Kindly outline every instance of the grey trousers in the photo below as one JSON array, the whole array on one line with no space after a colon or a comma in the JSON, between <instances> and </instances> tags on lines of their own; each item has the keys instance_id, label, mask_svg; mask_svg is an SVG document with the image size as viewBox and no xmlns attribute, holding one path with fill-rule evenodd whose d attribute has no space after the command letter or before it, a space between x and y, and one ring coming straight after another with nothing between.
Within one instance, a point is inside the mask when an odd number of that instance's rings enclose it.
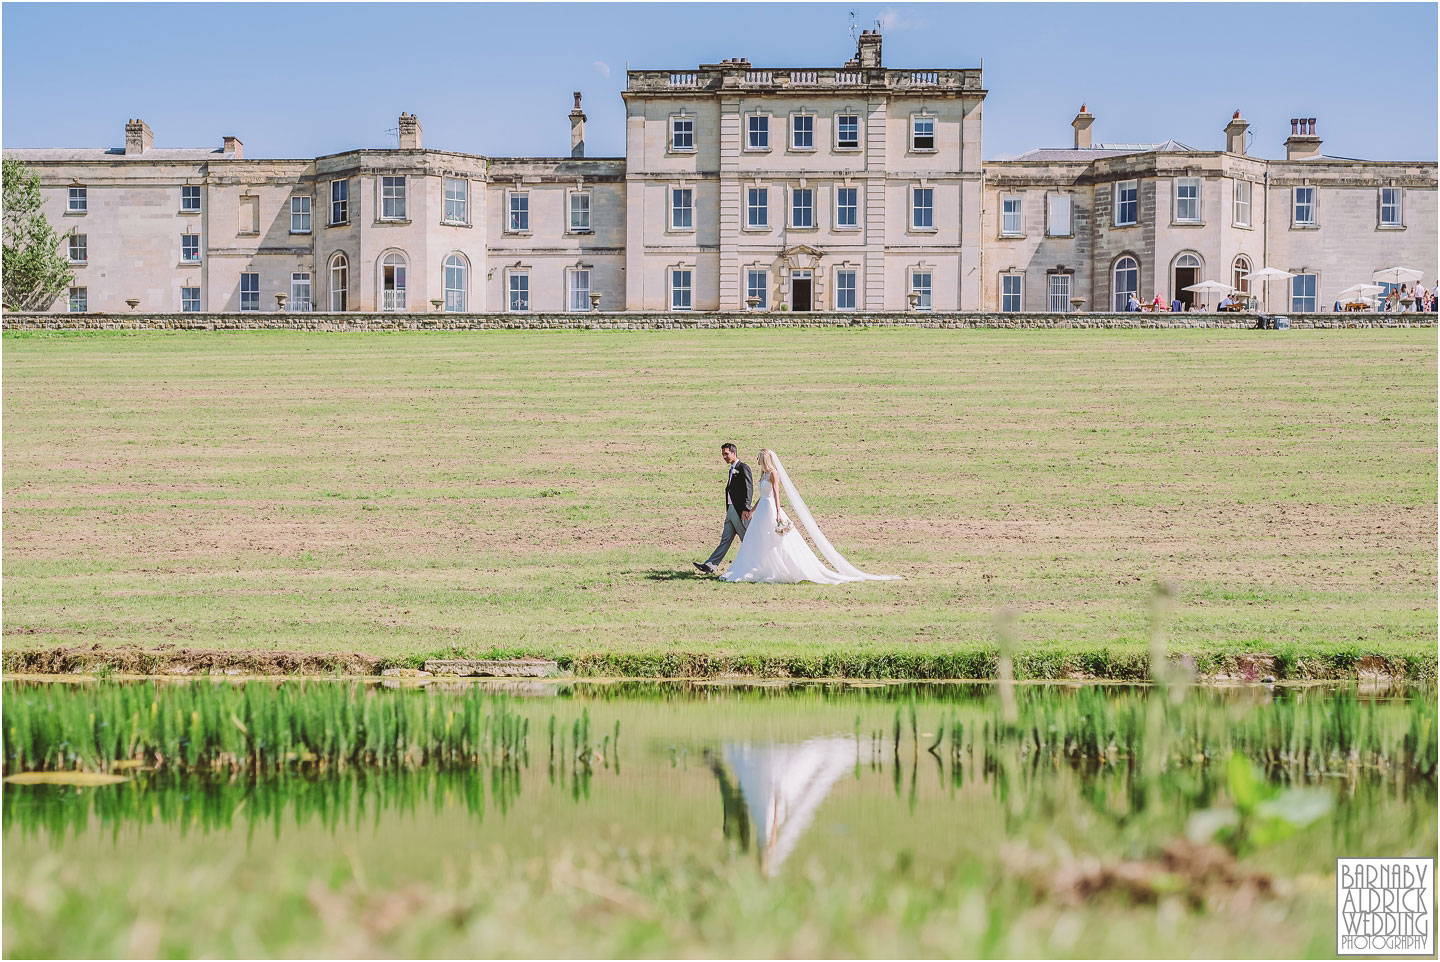
<instances>
[{"instance_id":1,"label":"grey trousers","mask_svg":"<svg viewBox=\"0 0 1440 962\"><path fill-rule=\"evenodd\" d=\"M727 512L720 543L704 564L714 569L723 561L737 535L743 541L747 525L740 515L740 511L733 505L727 505Z\"/></svg>"}]
</instances>

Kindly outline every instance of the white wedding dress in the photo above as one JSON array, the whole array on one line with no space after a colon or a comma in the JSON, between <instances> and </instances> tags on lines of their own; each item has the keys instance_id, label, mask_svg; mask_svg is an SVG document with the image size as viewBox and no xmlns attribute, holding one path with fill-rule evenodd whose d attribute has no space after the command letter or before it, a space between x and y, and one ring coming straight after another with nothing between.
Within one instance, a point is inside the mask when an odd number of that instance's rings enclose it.
<instances>
[{"instance_id":1,"label":"white wedding dress","mask_svg":"<svg viewBox=\"0 0 1440 962\"><path fill-rule=\"evenodd\" d=\"M741 544L730 566L721 579L726 581L788 584L806 581L829 585L870 580L899 580L899 576L867 574L855 568L836 551L820 530L776 457L776 479L789 500L796 515L790 530L783 534L776 533L777 519L792 520L776 504L771 473L761 474L758 489L758 498ZM835 570L826 567L806 543L801 533L802 526Z\"/></svg>"}]
</instances>

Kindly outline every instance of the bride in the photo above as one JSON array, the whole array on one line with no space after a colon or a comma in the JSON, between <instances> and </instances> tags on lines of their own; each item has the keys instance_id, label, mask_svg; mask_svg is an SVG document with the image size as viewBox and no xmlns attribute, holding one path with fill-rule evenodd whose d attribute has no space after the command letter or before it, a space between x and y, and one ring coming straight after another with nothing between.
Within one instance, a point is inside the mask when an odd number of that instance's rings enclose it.
<instances>
[{"instance_id":1,"label":"bride","mask_svg":"<svg viewBox=\"0 0 1440 962\"><path fill-rule=\"evenodd\" d=\"M836 584L868 580L899 580L898 576L866 574L853 567L824 537L774 451L761 449L756 460L761 470L758 495L740 548L722 580L735 582L793 583L808 581L823 584ZM795 525L779 507L779 494L782 489L789 500L800 526ZM805 542L801 534L802 526L834 569L825 566Z\"/></svg>"}]
</instances>

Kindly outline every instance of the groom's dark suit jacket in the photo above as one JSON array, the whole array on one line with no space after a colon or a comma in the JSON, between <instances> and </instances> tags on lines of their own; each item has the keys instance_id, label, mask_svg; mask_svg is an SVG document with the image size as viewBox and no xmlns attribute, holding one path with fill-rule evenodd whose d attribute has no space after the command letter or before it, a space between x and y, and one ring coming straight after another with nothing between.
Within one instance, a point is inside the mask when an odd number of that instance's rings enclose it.
<instances>
[{"instance_id":1,"label":"groom's dark suit jacket","mask_svg":"<svg viewBox=\"0 0 1440 962\"><path fill-rule=\"evenodd\" d=\"M750 509L753 486L751 471L748 466L742 462L737 461L733 466L733 471L730 475L726 491L729 498L729 503L735 507L739 513Z\"/></svg>"}]
</instances>

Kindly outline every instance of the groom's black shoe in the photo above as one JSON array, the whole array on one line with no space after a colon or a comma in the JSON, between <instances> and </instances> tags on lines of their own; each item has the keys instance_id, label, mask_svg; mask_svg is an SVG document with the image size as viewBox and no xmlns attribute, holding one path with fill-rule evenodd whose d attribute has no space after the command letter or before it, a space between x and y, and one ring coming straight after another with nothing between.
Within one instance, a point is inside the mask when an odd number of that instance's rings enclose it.
<instances>
[{"instance_id":1,"label":"groom's black shoe","mask_svg":"<svg viewBox=\"0 0 1440 962\"><path fill-rule=\"evenodd\" d=\"M697 569L702 573L707 574L713 574L715 570L708 565L709 564L698 562L692 562Z\"/></svg>"}]
</instances>

